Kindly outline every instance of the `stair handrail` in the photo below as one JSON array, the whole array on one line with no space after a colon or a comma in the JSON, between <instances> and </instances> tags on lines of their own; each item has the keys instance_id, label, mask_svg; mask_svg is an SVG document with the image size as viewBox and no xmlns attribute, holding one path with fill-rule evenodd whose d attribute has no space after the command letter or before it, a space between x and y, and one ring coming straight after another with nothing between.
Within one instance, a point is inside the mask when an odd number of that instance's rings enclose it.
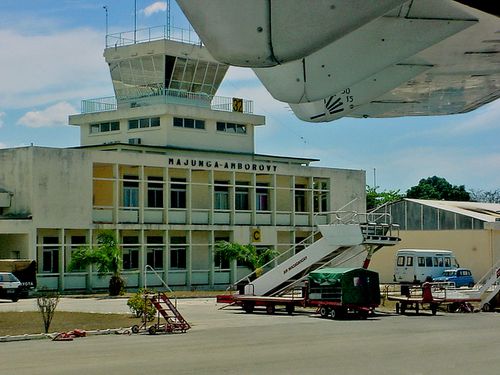
<instances>
[{"instance_id":1,"label":"stair handrail","mask_svg":"<svg viewBox=\"0 0 500 375\"><path fill-rule=\"evenodd\" d=\"M500 259L490 270L486 272L476 284L478 290L481 294L485 292L490 287L497 282L500 277L498 272L500 271Z\"/></svg>"},{"instance_id":2,"label":"stair handrail","mask_svg":"<svg viewBox=\"0 0 500 375\"><path fill-rule=\"evenodd\" d=\"M176 295L170 287L166 283L152 266L148 265L147 264L144 268L144 290L147 291L147 270L150 269L166 288L172 294L174 298L175 307L177 308L177 297Z\"/></svg>"},{"instance_id":3,"label":"stair handrail","mask_svg":"<svg viewBox=\"0 0 500 375\"><path fill-rule=\"evenodd\" d=\"M265 268L274 264L279 264L282 263L277 261L282 258L288 259L288 257L285 258L285 255L295 256L295 249L300 246L306 244L310 240L314 238L320 231L316 230L309 236L305 238L298 243L292 246L287 250L279 254L263 265L260 269L261 271L264 270L264 271L260 276L265 273L266 273ZM257 271L259 270L254 270L254 271L245 276L234 283L233 283L226 288L226 291L233 290L240 284L243 282L251 283L251 277L253 276L257 277ZM275 267L270 267L268 271L274 268ZM289 253L293 251L293 253L289 255ZM311 242L308 246L312 244Z\"/></svg>"}]
</instances>

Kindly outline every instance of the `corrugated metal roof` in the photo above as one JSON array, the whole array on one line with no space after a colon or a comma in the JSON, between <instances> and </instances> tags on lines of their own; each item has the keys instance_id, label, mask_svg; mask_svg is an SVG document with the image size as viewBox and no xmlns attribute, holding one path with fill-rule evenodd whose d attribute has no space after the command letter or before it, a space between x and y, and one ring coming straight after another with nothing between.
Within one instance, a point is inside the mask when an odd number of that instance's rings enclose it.
<instances>
[{"instance_id":1,"label":"corrugated metal roof","mask_svg":"<svg viewBox=\"0 0 500 375\"><path fill-rule=\"evenodd\" d=\"M405 198L406 201L414 202L423 205L451 212L470 217L487 222L495 222L500 216L500 204L496 203L471 202L453 201L431 200L413 199Z\"/></svg>"}]
</instances>

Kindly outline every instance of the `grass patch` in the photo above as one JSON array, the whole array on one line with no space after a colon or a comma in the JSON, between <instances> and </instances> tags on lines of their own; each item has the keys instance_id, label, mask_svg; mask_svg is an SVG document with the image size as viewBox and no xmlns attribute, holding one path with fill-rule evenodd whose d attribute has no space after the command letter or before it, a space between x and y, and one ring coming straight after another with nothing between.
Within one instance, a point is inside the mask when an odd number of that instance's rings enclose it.
<instances>
[{"instance_id":1,"label":"grass patch","mask_svg":"<svg viewBox=\"0 0 500 375\"><path fill-rule=\"evenodd\" d=\"M76 329L90 330L105 329L122 328L130 327L135 324L141 325L141 320L132 316L131 314L105 314L56 311L49 330L51 332L67 332ZM42 316L39 312L0 312L0 336L11 335L35 334L44 332Z\"/></svg>"}]
</instances>

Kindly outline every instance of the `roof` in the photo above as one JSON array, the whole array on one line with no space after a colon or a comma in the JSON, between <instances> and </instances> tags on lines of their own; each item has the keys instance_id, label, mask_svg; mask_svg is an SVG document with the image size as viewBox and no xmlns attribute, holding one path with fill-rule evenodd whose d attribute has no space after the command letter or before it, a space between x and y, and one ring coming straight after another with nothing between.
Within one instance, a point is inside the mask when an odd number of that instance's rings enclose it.
<instances>
[{"instance_id":1,"label":"roof","mask_svg":"<svg viewBox=\"0 0 500 375\"><path fill-rule=\"evenodd\" d=\"M426 200L405 198L404 200L426 206L448 211L451 212L466 216L486 222L494 222L498 219L500 219L500 203L471 202L463 201Z\"/></svg>"}]
</instances>

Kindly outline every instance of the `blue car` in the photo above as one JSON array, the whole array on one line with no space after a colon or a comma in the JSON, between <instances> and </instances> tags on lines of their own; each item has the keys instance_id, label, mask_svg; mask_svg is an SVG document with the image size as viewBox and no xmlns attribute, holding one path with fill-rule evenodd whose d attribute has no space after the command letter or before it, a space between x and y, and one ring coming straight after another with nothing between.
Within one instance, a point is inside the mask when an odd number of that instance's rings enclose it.
<instances>
[{"instance_id":1,"label":"blue car","mask_svg":"<svg viewBox=\"0 0 500 375\"><path fill-rule=\"evenodd\" d=\"M455 287L463 287L461 286L474 287L474 280L472 274L470 270L465 268L459 268L457 269L453 269L445 270L441 276L434 279L433 281L438 282L445 282L454 283Z\"/></svg>"}]
</instances>

